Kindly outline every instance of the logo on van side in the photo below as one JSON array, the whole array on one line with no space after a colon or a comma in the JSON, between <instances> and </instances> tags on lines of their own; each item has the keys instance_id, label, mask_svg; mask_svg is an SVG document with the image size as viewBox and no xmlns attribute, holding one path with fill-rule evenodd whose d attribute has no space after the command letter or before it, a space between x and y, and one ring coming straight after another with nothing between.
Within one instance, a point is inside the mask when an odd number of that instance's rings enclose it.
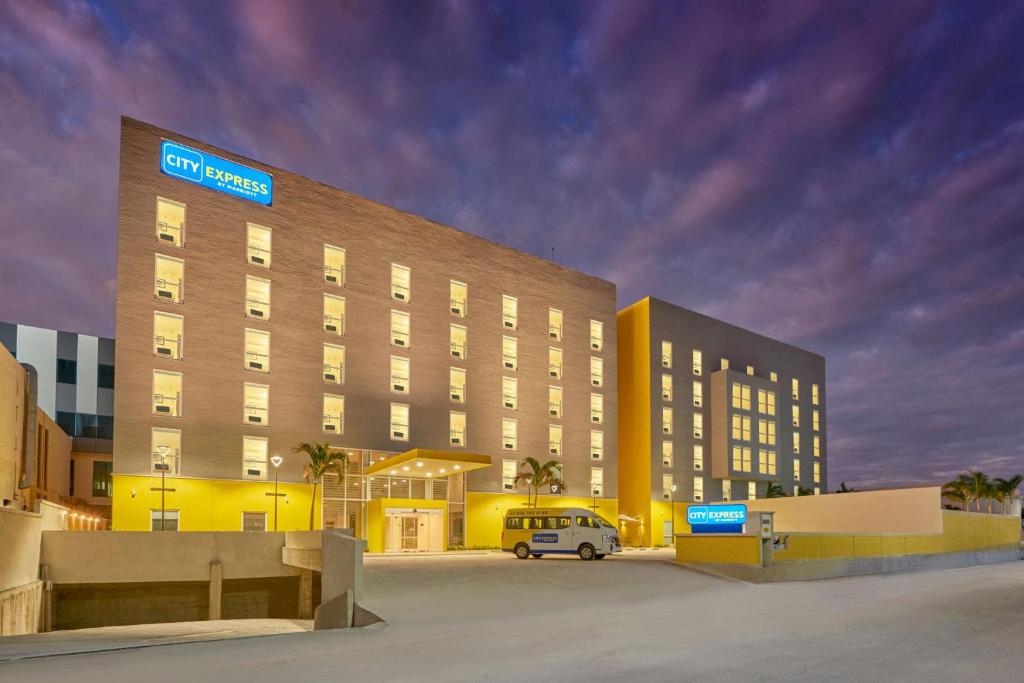
<instances>
[{"instance_id":1,"label":"logo on van side","mask_svg":"<svg viewBox=\"0 0 1024 683\"><path fill-rule=\"evenodd\" d=\"M547 543L558 543L559 538L557 533L536 533L532 535L532 542L536 544Z\"/></svg>"}]
</instances>

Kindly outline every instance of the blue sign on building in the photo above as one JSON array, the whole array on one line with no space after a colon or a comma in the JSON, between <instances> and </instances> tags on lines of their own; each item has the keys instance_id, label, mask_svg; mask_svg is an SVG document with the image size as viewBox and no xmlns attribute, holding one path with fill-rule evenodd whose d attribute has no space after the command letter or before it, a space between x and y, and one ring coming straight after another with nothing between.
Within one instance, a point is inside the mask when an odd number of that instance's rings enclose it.
<instances>
[{"instance_id":1,"label":"blue sign on building","mask_svg":"<svg viewBox=\"0 0 1024 683\"><path fill-rule=\"evenodd\" d=\"M160 165L161 171L167 175L217 190L233 196L268 205L272 204L273 181L272 176L266 173L165 139L161 145L161 156Z\"/></svg>"},{"instance_id":2,"label":"blue sign on building","mask_svg":"<svg viewBox=\"0 0 1024 683\"><path fill-rule=\"evenodd\" d=\"M741 533L747 520L747 506L740 504L729 504L725 505L692 505L687 508L687 521L691 528L693 533Z\"/></svg>"}]
</instances>

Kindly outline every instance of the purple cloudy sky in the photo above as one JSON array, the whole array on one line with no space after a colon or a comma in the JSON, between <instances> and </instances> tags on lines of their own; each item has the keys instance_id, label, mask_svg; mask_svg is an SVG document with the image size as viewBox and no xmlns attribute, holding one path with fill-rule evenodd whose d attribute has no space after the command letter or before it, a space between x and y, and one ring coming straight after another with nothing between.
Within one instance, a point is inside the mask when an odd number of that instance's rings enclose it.
<instances>
[{"instance_id":1,"label":"purple cloudy sky","mask_svg":"<svg viewBox=\"0 0 1024 683\"><path fill-rule=\"evenodd\" d=\"M0 319L107 335L113 333L118 117L127 114L542 256L554 245L558 261L619 282L621 305L649 293L822 353L828 359L831 475L859 487L933 481L974 465L999 476L1024 469L1024 2L799 2L402 2L183 2L105 3L0 1Z\"/></svg>"}]
</instances>

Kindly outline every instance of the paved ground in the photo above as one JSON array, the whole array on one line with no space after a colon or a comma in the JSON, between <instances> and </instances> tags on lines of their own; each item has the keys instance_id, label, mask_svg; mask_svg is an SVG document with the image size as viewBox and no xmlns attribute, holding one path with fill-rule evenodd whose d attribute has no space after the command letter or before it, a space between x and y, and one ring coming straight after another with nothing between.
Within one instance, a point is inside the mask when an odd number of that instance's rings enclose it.
<instances>
[{"instance_id":1,"label":"paved ground","mask_svg":"<svg viewBox=\"0 0 1024 683\"><path fill-rule=\"evenodd\" d=\"M937 572L767 585L735 583L697 574L662 561L667 554L649 551L588 563L568 558L519 561L497 554L454 557L370 558L366 568L367 606L389 620L387 627L360 631L304 633L0 663L0 679L44 681L206 681L229 682L350 680L389 681L574 680L762 680L909 681L1022 680L1021 634L1024 630L1024 562Z\"/></svg>"}]
</instances>

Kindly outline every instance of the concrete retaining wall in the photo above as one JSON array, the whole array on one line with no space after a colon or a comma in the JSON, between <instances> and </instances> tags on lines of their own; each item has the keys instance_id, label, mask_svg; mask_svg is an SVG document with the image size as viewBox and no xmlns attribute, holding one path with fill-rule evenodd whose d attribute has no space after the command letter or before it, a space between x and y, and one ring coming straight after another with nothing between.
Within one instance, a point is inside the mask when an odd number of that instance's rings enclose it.
<instances>
[{"instance_id":1,"label":"concrete retaining wall","mask_svg":"<svg viewBox=\"0 0 1024 683\"><path fill-rule=\"evenodd\" d=\"M41 609L43 582L39 580L0 592L0 636L19 635L36 633L41 630Z\"/></svg>"}]
</instances>

